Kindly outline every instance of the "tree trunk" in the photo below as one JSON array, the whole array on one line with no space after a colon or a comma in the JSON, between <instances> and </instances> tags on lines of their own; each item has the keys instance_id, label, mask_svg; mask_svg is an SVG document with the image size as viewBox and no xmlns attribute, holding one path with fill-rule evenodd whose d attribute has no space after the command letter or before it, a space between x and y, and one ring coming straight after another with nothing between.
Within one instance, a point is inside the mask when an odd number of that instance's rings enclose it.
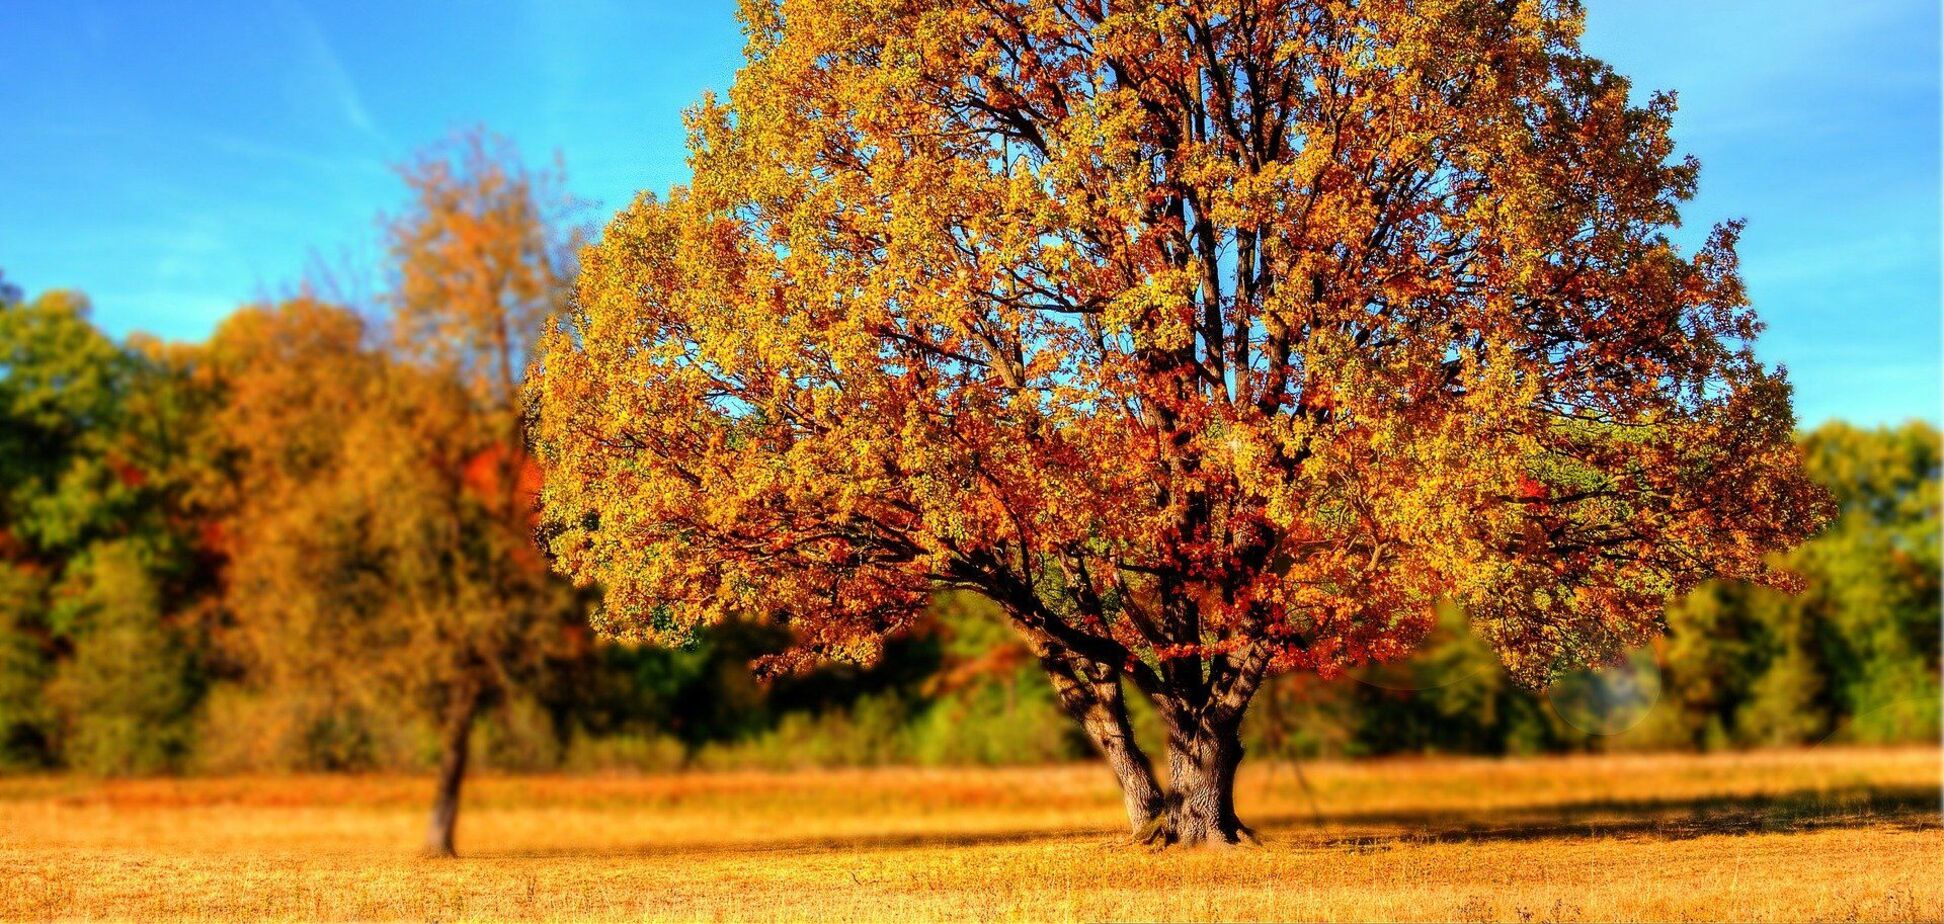
<instances>
[{"instance_id":1,"label":"tree trunk","mask_svg":"<svg viewBox=\"0 0 1944 924\"><path fill-rule=\"evenodd\" d=\"M459 695L448 716L443 733L443 746L434 799L424 850L425 855L433 857L455 857L454 838L461 788L468 760L470 735L479 705L479 697L475 692L467 691Z\"/></svg>"},{"instance_id":2,"label":"tree trunk","mask_svg":"<svg viewBox=\"0 0 1944 924\"><path fill-rule=\"evenodd\" d=\"M1092 742L1105 759L1120 786L1131 832L1137 833L1147 827L1163 808L1164 797L1155 777L1150 760L1137 744L1128 718L1118 679L1106 682L1112 696L1103 696L1084 716L1082 724Z\"/></svg>"},{"instance_id":3,"label":"tree trunk","mask_svg":"<svg viewBox=\"0 0 1944 924\"><path fill-rule=\"evenodd\" d=\"M1078 723L1098 753L1105 759L1121 790L1131 832L1137 836L1152 826L1165 801L1149 759L1134 739L1118 674L1049 653L1040 658L1064 709Z\"/></svg>"},{"instance_id":4,"label":"tree trunk","mask_svg":"<svg viewBox=\"0 0 1944 924\"><path fill-rule=\"evenodd\" d=\"M1144 688L1168 723L1169 784L1165 790L1158 786L1150 761L1134 739L1121 686L1122 668L1080 654L1041 633L1027 632L1066 712L1078 722L1097 751L1106 759L1121 788L1133 838L1154 845L1229 845L1259 842L1253 831L1238 819L1234 802L1236 775L1243 756L1239 725L1270 664L1269 651L1265 645L1248 646L1234 660L1227 654L1212 668L1206 685L1197 690L1188 681L1178 684L1197 696L1167 689L1170 678L1150 674Z\"/></svg>"},{"instance_id":5,"label":"tree trunk","mask_svg":"<svg viewBox=\"0 0 1944 924\"><path fill-rule=\"evenodd\" d=\"M1223 846L1257 842L1253 831L1239 821L1234 805L1235 775L1243 755L1238 722L1215 724L1202 723L1170 732L1169 751L1170 781L1163 811L1146 834L1145 841L1156 845Z\"/></svg>"}]
</instances>

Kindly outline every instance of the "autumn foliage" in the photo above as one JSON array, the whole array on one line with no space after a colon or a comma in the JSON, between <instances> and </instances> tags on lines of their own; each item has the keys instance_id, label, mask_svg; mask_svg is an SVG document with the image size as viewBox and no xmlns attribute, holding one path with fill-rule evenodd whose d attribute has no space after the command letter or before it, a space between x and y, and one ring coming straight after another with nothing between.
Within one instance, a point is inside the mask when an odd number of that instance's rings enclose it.
<instances>
[{"instance_id":1,"label":"autumn foliage","mask_svg":"<svg viewBox=\"0 0 1944 924\"><path fill-rule=\"evenodd\" d=\"M565 296L574 240L552 175L525 170L503 140L473 133L429 152L403 170L412 206L388 223L391 286L385 327L375 329L354 311L307 296L236 313L212 339L211 368L225 397L218 423L233 471L219 483L229 490L227 603L237 617L226 636L260 684L306 691L319 720L364 711L416 711L439 729L440 774L426 850L448 855L473 726L482 711L579 646L580 603L570 587L552 577L530 539L538 472L525 450L518 385L532 333Z\"/></svg>"},{"instance_id":2,"label":"autumn foliage","mask_svg":"<svg viewBox=\"0 0 1944 924\"><path fill-rule=\"evenodd\" d=\"M1657 631L1666 599L1717 576L1787 586L1764 557L1816 531L1830 508L1797 459L1787 381L1751 352L1759 326L1737 274L1735 224L1721 225L1691 254L1669 241L1699 168L1673 155L1671 95L1631 102L1628 82L1578 48L1582 15L1574 2L1217 0L1125 6L1063 0L876 3L748 0L746 62L726 100L707 99L690 117L694 187L636 201L584 255L578 300L543 341L533 380L549 551L568 575L605 588L604 630L666 642L735 616L786 622L800 645L771 666L870 657L941 588L970 589L998 603L1122 781L1133 828L1163 842L1230 842L1247 836L1232 801L1241 715L1267 674L1288 669L1332 674L1411 651L1441 600L1460 602L1515 675L1535 684L1572 665L1606 660ZM1168 728L1166 792L1129 736L1123 679L1154 703Z\"/></svg>"}]
</instances>

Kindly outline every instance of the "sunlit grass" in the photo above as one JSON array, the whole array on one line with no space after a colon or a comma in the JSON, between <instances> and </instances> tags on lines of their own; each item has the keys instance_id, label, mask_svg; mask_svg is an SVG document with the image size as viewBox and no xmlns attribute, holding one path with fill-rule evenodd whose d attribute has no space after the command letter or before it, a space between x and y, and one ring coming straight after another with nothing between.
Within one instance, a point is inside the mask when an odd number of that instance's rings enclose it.
<instances>
[{"instance_id":1,"label":"sunlit grass","mask_svg":"<svg viewBox=\"0 0 1944 924\"><path fill-rule=\"evenodd\" d=\"M1185 918L1206 919L1936 919L1944 915L1944 835L1938 826L1938 750L1814 750L1711 756L1582 757L1503 761L1444 759L1246 767L1237 796L1245 816L1266 835L1262 849L1154 853L1120 844L1117 798L1104 770L1091 766L989 770L890 770L612 777L488 777L472 781L459 831L462 860L428 861L414 857L429 781L401 777L113 781L0 780L0 917L478 919L553 917L848 920Z\"/></svg>"}]
</instances>

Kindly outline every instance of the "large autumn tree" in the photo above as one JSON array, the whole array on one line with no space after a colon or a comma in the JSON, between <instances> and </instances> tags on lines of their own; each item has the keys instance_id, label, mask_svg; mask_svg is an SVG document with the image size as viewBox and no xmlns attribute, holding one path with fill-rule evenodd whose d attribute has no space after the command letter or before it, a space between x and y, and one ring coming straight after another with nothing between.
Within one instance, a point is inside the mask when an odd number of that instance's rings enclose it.
<instances>
[{"instance_id":1,"label":"large autumn tree","mask_svg":"<svg viewBox=\"0 0 1944 924\"><path fill-rule=\"evenodd\" d=\"M604 629L665 640L734 614L762 614L793 626L801 646L778 667L817 657L868 658L942 587L977 591L1003 608L1122 783L1131 827L1160 842L1232 842L1248 836L1232 802L1242 714L1267 674L1294 669L1324 673L1409 652L1443 598L1461 603L1516 676L1537 684L1568 665L1611 659L1661 626L1664 600L1714 576L1787 584L1763 559L1815 530L1828 513L1791 443L1790 387L1751 352L1758 325L1737 272L1734 223L1688 254L1668 237L1696 186L1697 164L1674 156L1671 95L1630 102L1628 82L1579 49L1579 4L1538 0L1207 0L1126 4L1087 0L747 0L747 61L725 101L707 100L691 115L693 189L635 202L584 257L579 301L545 342L535 388L551 551L567 574L605 587ZM1165 791L1130 734L1122 681L1153 701L1167 727Z\"/></svg>"}]
</instances>

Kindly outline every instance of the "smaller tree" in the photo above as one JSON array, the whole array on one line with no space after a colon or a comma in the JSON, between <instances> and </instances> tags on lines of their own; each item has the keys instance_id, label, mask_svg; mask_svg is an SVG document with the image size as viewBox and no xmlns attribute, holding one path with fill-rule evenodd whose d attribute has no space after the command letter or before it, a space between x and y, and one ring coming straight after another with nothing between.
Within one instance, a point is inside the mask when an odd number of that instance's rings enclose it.
<instances>
[{"instance_id":1,"label":"smaller tree","mask_svg":"<svg viewBox=\"0 0 1944 924\"><path fill-rule=\"evenodd\" d=\"M456 487L478 519L476 525L445 541L462 543L463 557L439 556L424 562L429 575L455 575L450 595L421 609L436 636L467 639L446 663L448 680L432 690L444 712L446 744L426 850L449 856L471 720L486 698L506 689L511 666L539 664L579 635L563 632L575 619L574 593L552 578L532 539L540 474L526 447L522 382L533 344L548 318L567 304L582 234L573 222L579 204L565 192L564 169L528 170L508 141L477 128L429 150L400 171L413 195L412 207L389 221L388 243L395 280L390 300L394 350L433 373L458 383L466 433Z\"/></svg>"},{"instance_id":2,"label":"smaller tree","mask_svg":"<svg viewBox=\"0 0 1944 924\"><path fill-rule=\"evenodd\" d=\"M239 312L216 337L229 399L222 421L232 440L239 500L224 528L231 554L228 601L234 624L228 639L258 687L310 693L314 724L365 711L421 716L437 733L439 773L427 853L449 856L473 727L482 710L574 648L570 625L576 611L571 590L548 577L536 553L521 554L523 536L499 516L506 495L491 474L499 444L483 431L465 390L448 375L393 359L367 343L361 320L344 310L302 298L281 306Z\"/></svg>"},{"instance_id":3,"label":"smaller tree","mask_svg":"<svg viewBox=\"0 0 1944 924\"><path fill-rule=\"evenodd\" d=\"M387 330L372 332L355 313L308 298L239 313L217 337L228 399L223 418L240 470L230 538L233 550L231 601L240 640L264 683L310 683L325 690L325 707L357 699L361 687L418 707L438 731L438 774L425 851L450 856L473 728L481 712L579 647L577 594L551 575L531 539L538 476L521 437L520 381L533 331L565 298L574 233L565 226L554 174L527 172L504 141L475 132L433 149L401 170L412 195L411 208L387 221L392 276Z\"/></svg>"}]
</instances>

